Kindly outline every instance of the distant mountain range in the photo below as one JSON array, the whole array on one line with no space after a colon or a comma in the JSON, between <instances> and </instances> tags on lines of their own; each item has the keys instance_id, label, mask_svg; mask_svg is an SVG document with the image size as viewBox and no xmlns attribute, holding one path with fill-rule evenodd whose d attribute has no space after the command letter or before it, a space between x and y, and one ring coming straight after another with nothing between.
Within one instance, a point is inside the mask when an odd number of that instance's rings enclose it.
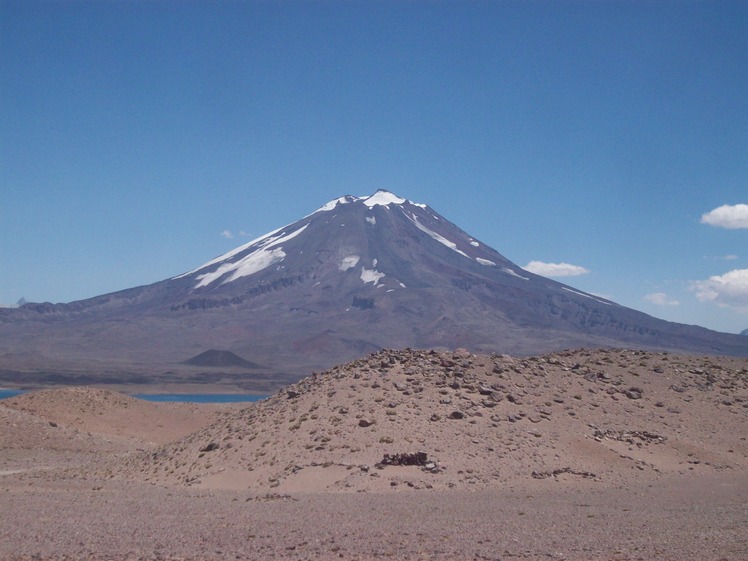
<instances>
[{"instance_id":1,"label":"distant mountain range","mask_svg":"<svg viewBox=\"0 0 748 561\"><path fill-rule=\"evenodd\" d=\"M228 383L248 387L261 378L266 383L282 383L383 348L466 348L474 352L528 355L575 347L630 347L714 354L748 356L748 338L661 320L524 270L426 206L381 190L368 197L345 196L329 202L302 219L260 237L183 274L156 283L67 304L27 303L16 309L0 309L0 381L95 382ZM207 362L224 369L212 376L184 362L208 350L229 350L258 368L248 373L246 368L213 354Z\"/></svg>"}]
</instances>

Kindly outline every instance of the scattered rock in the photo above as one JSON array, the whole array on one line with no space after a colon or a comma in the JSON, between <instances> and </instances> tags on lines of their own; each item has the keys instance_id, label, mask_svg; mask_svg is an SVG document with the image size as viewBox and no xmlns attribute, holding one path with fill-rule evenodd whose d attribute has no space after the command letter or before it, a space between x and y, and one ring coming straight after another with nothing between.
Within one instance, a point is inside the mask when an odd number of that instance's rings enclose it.
<instances>
[{"instance_id":1,"label":"scattered rock","mask_svg":"<svg viewBox=\"0 0 748 561\"><path fill-rule=\"evenodd\" d=\"M632 444L641 445L642 442L646 444L653 443L658 444L665 441L666 437L647 431L626 431L604 430L596 429L593 435L596 440L607 439L615 440Z\"/></svg>"},{"instance_id":2,"label":"scattered rock","mask_svg":"<svg viewBox=\"0 0 748 561\"><path fill-rule=\"evenodd\" d=\"M636 387L632 387L630 388L624 392L626 396L630 399L635 400L641 399L643 394L643 390L640 388Z\"/></svg>"},{"instance_id":3,"label":"scattered rock","mask_svg":"<svg viewBox=\"0 0 748 561\"><path fill-rule=\"evenodd\" d=\"M563 474L570 474L593 479L597 477L594 473L586 471L580 471L574 470L569 467L561 468L550 471L539 472L533 471L531 474L532 477L536 479L545 479L551 477L556 477Z\"/></svg>"},{"instance_id":4,"label":"scattered rock","mask_svg":"<svg viewBox=\"0 0 748 561\"><path fill-rule=\"evenodd\" d=\"M417 466L426 467L428 463L436 467L436 466L433 462L429 462L427 452L419 451L420 452L409 453L385 454L382 460L376 464L377 467L384 466Z\"/></svg>"}]
</instances>

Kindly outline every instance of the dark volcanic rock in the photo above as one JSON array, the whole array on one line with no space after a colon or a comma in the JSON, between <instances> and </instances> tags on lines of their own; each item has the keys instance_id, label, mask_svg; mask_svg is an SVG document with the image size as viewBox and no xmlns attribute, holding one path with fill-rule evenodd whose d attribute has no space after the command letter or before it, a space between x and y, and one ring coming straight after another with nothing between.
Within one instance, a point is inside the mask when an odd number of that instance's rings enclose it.
<instances>
[{"instance_id":1,"label":"dark volcanic rock","mask_svg":"<svg viewBox=\"0 0 748 561\"><path fill-rule=\"evenodd\" d=\"M250 361L246 360L239 356L229 351L215 350L211 349L189 359L185 363L193 366L212 367L239 367L253 369L259 368L259 365Z\"/></svg>"},{"instance_id":2,"label":"dark volcanic rock","mask_svg":"<svg viewBox=\"0 0 748 561\"><path fill-rule=\"evenodd\" d=\"M420 451L419 452L409 453L385 454L382 460L375 465L379 466L425 466L430 463L426 452Z\"/></svg>"},{"instance_id":3,"label":"dark volcanic rock","mask_svg":"<svg viewBox=\"0 0 748 561\"><path fill-rule=\"evenodd\" d=\"M219 444L215 442L212 442L200 449L200 452L208 452L216 450L219 448Z\"/></svg>"},{"instance_id":4,"label":"dark volcanic rock","mask_svg":"<svg viewBox=\"0 0 748 561\"><path fill-rule=\"evenodd\" d=\"M626 396L627 397L631 399L636 400L641 399L643 394L643 390L637 387L632 387L630 388L624 392Z\"/></svg>"}]
</instances>

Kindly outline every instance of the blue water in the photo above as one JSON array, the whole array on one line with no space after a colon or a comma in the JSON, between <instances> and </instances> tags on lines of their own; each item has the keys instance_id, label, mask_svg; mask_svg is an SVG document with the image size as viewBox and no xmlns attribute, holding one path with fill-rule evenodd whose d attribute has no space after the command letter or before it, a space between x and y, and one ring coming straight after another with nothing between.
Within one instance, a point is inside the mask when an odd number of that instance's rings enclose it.
<instances>
[{"instance_id":1,"label":"blue water","mask_svg":"<svg viewBox=\"0 0 748 561\"><path fill-rule=\"evenodd\" d=\"M131 397L156 402L178 402L201 403L227 403L250 402L256 402L269 396L263 395L237 394L131 394Z\"/></svg>"},{"instance_id":2,"label":"blue water","mask_svg":"<svg viewBox=\"0 0 748 561\"><path fill-rule=\"evenodd\" d=\"M234 394L132 394L131 397L154 402L171 402L194 403L227 403L256 402L269 396L266 395ZM27 392L20 390L0 389L0 399L13 397Z\"/></svg>"}]
</instances>

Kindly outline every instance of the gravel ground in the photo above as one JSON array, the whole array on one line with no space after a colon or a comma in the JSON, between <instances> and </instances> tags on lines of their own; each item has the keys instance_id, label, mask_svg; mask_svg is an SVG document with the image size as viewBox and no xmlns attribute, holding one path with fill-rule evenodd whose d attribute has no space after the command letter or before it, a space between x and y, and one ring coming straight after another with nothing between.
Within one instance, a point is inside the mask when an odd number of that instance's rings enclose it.
<instances>
[{"instance_id":1,"label":"gravel ground","mask_svg":"<svg viewBox=\"0 0 748 561\"><path fill-rule=\"evenodd\" d=\"M42 560L273 559L534 559L601 560L648 559L748 560L748 476L737 474L672 479L654 486L610 488L592 482L581 487L577 481L543 481L525 489L469 491L404 490L385 493L360 493L260 495L239 492L168 488L140 483L104 482L87 479L66 480L20 473L1 476L0 560Z\"/></svg>"}]
</instances>

